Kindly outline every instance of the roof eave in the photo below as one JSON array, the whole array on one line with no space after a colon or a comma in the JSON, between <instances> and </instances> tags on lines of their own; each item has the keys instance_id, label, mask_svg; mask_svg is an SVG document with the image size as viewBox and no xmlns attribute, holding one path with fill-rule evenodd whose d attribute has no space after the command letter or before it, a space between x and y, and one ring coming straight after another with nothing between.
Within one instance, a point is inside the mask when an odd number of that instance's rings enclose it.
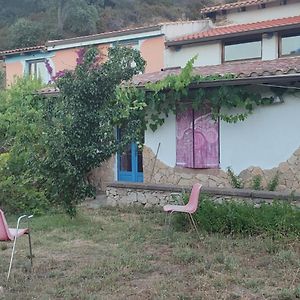
<instances>
[{"instance_id":1,"label":"roof eave","mask_svg":"<svg viewBox=\"0 0 300 300\"><path fill-rule=\"evenodd\" d=\"M105 33L101 33L89 36L77 37L61 40L52 41L48 41L46 44L47 47L55 46L66 45L74 43L87 42L102 39L115 37L127 35L132 34L136 34L149 32L161 29L162 25L153 25L155 26L144 27L132 29L127 29L129 30L111 32Z\"/></svg>"},{"instance_id":2,"label":"roof eave","mask_svg":"<svg viewBox=\"0 0 300 300\"><path fill-rule=\"evenodd\" d=\"M292 25L287 25L262 29L253 30L242 32L230 33L222 35L206 37L202 38L184 40L176 41L168 41L164 44L169 47L179 46L192 44L197 43L213 42L214 41L223 40L229 38L244 36L248 36L253 35L266 33L275 32L279 31L296 29L300 28L300 24L290 24Z\"/></svg>"},{"instance_id":3,"label":"roof eave","mask_svg":"<svg viewBox=\"0 0 300 300\"><path fill-rule=\"evenodd\" d=\"M274 83L278 82L280 83L287 82L300 81L300 73L296 73L298 74L277 75L273 76L263 76L239 78L225 79L216 80L212 81L203 81L196 83L192 83L189 87L193 89L198 88L204 88L215 87L223 85L229 86L238 85L248 85L259 84ZM147 83L138 85L135 85L139 88L145 88L146 84L149 84Z\"/></svg>"}]
</instances>

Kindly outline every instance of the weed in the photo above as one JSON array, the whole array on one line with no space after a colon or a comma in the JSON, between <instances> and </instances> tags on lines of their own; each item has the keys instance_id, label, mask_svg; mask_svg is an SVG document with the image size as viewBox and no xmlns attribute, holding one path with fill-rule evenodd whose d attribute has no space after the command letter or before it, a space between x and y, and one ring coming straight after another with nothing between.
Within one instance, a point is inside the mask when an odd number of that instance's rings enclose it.
<instances>
[{"instance_id":1,"label":"weed","mask_svg":"<svg viewBox=\"0 0 300 300\"><path fill-rule=\"evenodd\" d=\"M244 187L244 184L241 178L237 177L239 176L235 174L231 167L228 167L227 169L227 173L229 177L230 181L231 184L233 188L235 188L240 189Z\"/></svg>"},{"instance_id":2,"label":"weed","mask_svg":"<svg viewBox=\"0 0 300 300\"><path fill-rule=\"evenodd\" d=\"M263 189L262 184L262 176L260 175L256 175L252 178L252 182L251 187L253 190L261 190Z\"/></svg>"},{"instance_id":3,"label":"weed","mask_svg":"<svg viewBox=\"0 0 300 300\"><path fill-rule=\"evenodd\" d=\"M269 191L275 191L279 183L279 172L277 171L276 173L271 179L267 185L268 192Z\"/></svg>"},{"instance_id":4,"label":"weed","mask_svg":"<svg viewBox=\"0 0 300 300\"><path fill-rule=\"evenodd\" d=\"M293 300L294 298L294 291L290 289L284 288L284 290L283 288L278 296L278 299L281 300Z\"/></svg>"}]
</instances>

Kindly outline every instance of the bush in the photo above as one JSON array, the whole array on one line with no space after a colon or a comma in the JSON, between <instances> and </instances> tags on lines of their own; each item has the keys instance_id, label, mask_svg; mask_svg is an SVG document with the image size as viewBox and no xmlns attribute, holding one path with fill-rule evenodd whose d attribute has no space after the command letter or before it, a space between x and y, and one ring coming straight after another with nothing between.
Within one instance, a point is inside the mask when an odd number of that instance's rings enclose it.
<instances>
[{"instance_id":1,"label":"bush","mask_svg":"<svg viewBox=\"0 0 300 300\"><path fill-rule=\"evenodd\" d=\"M41 110L41 104L32 93L40 87L40 82L24 79L18 81L11 88L0 93L0 147L1 151L0 158L0 207L7 212L20 213L28 212L38 214L50 207L45 195L45 187L37 165L39 157L43 157L44 153L43 143L40 142L43 135L42 117Z\"/></svg>"},{"instance_id":2,"label":"bush","mask_svg":"<svg viewBox=\"0 0 300 300\"><path fill-rule=\"evenodd\" d=\"M288 203L274 201L273 204L263 204L256 208L253 204L241 203L234 201L228 201L221 203L215 203L206 196L201 202L200 206L194 216L200 230L210 233L237 234L245 236L265 234L273 237L286 236L293 236L300 237L300 210ZM183 221L184 217L178 213L176 216L176 223L186 227L187 224L187 219Z\"/></svg>"}]
</instances>

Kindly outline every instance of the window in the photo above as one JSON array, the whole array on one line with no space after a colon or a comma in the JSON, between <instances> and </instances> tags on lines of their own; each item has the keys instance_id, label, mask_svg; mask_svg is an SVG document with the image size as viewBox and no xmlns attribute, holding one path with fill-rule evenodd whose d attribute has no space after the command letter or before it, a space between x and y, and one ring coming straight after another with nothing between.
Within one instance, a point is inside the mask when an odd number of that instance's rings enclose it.
<instances>
[{"instance_id":1,"label":"window","mask_svg":"<svg viewBox=\"0 0 300 300\"><path fill-rule=\"evenodd\" d=\"M262 44L261 40L249 40L251 41L237 42L225 42L224 45L224 56L223 61L228 61L241 60L248 59L261 58L262 54Z\"/></svg>"},{"instance_id":2,"label":"window","mask_svg":"<svg viewBox=\"0 0 300 300\"><path fill-rule=\"evenodd\" d=\"M202 112L189 109L184 112L177 113L176 120L176 162L177 166L189 168L218 168L219 164L219 123L212 119L210 107L206 107Z\"/></svg>"},{"instance_id":3,"label":"window","mask_svg":"<svg viewBox=\"0 0 300 300\"><path fill-rule=\"evenodd\" d=\"M28 69L28 75L32 77L33 78L40 79L44 82L47 82L49 79L49 75L45 65L45 60L41 59L43 60L38 60L28 61L27 63Z\"/></svg>"},{"instance_id":4,"label":"window","mask_svg":"<svg viewBox=\"0 0 300 300\"><path fill-rule=\"evenodd\" d=\"M281 49L280 54L281 56L294 55L300 55L300 34L299 33L297 34L282 35L281 38Z\"/></svg>"}]
</instances>

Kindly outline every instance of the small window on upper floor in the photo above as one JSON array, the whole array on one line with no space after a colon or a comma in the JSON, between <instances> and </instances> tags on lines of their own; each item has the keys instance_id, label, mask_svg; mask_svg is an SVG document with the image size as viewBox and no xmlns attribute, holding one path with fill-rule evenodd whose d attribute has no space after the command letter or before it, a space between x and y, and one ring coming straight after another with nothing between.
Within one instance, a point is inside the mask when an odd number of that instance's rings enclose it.
<instances>
[{"instance_id":1,"label":"small window on upper floor","mask_svg":"<svg viewBox=\"0 0 300 300\"><path fill-rule=\"evenodd\" d=\"M45 60L44 59L41 59L37 60L27 61L27 65L28 75L32 77L33 78L42 80L42 82L47 83L49 80L49 75L45 64Z\"/></svg>"},{"instance_id":2,"label":"small window on upper floor","mask_svg":"<svg viewBox=\"0 0 300 300\"><path fill-rule=\"evenodd\" d=\"M223 61L225 62L230 61L241 60L252 59L261 58L262 56L262 44L261 40L248 40L244 41L232 41L226 42L224 43L223 54Z\"/></svg>"},{"instance_id":3,"label":"small window on upper floor","mask_svg":"<svg viewBox=\"0 0 300 300\"><path fill-rule=\"evenodd\" d=\"M291 56L300 55L300 34L298 33L296 34L287 34L281 35L281 39L280 56Z\"/></svg>"},{"instance_id":4,"label":"small window on upper floor","mask_svg":"<svg viewBox=\"0 0 300 300\"><path fill-rule=\"evenodd\" d=\"M134 39L132 40L128 40L118 41L113 43L113 46L117 46L116 45L130 48L134 49L139 50L139 41L138 39Z\"/></svg>"}]
</instances>

